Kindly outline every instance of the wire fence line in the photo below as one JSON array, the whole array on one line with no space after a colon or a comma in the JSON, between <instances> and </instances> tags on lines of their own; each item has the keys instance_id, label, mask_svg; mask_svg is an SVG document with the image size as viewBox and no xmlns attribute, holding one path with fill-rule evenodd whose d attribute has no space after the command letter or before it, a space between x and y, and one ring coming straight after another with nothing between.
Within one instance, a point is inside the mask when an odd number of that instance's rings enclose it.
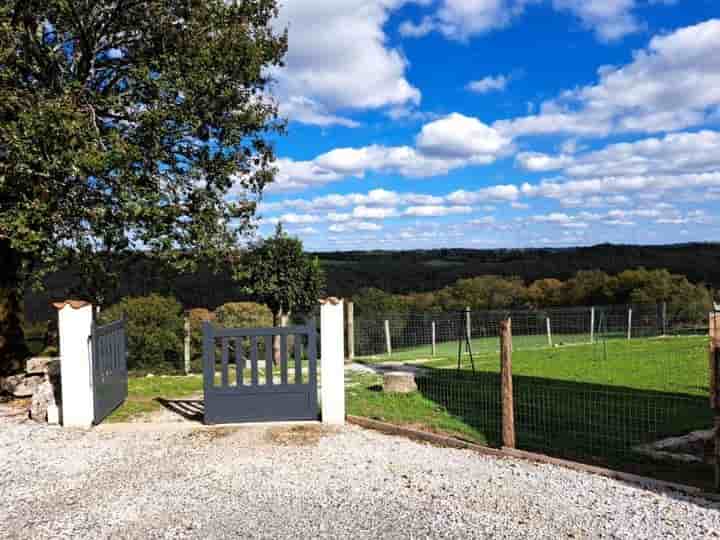
<instances>
[{"instance_id":1,"label":"wire fence line","mask_svg":"<svg viewBox=\"0 0 720 540\"><path fill-rule=\"evenodd\" d=\"M371 363L412 363L418 368L417 391L478 434L477 440L496 446L502 445L502 386L500 374L500 322L509 318L512 326L512 402L517 448L706 487L713 477L712 448L713 411L709 404L708 321L672 316L682 311L662 305L604 306L523 311L468 311L440 314L406 314L354 320L356 360Z\"/></svg>"},{"instance_id":2,"label":"wire fence line","mask_svg":"<svg viewBox=\"0 0 720 540\"><path fill-rule=\"evenodd\" d=\"M354 322L354 356L401 356L408 351L413 354L420 352L432 356L445 356L452 354L457 341L467 336L475 353L498 351L499 322L507 318L513 321L514 349L548 347L572 344L592 344L601 335L604 339L619 338L633 339L669 335L707 333L707 320L689 320L673 315L679 311L664 303L653 304L550 308L539 310L466 310L453 312L393 313L370 317L358 316Z\"/></svg>"}]
</instances>

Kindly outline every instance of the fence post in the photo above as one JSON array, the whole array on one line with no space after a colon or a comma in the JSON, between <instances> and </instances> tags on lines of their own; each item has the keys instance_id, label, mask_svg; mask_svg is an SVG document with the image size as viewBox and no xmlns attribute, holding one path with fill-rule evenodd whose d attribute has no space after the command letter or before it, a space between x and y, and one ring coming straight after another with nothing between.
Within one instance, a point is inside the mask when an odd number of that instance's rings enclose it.
<instances>
[{"instance_id":1,"label":"fence post","mask_svg":"<svg viewBox=\"0 0 720 540\"><path fill-rule=\"evenodd\" d=\"M466 317L466 337L469 342L472 338L471 313L471 307L467 306L465 311Z\"/></svg>"},{"instance_id":2,"label":"fence post","mask_svg":"<svg viewBox=\"0 0 720 540\"><path fill-rule=\"evenodd\" d=\"M347 314L346 318L347 340L347 363L353 363L355 354L354 335L354 304L351 300L346 303L346 310Z\"/></svg>"},{"instance_id":3,"label":"fence post","mask_svg":"<svg viewBox=\"0 0 720 540\"><path fill-rule=\"evenodd\" d=\"M715 489L720 491L720 400L718 394L718 376L720 345L720 330L719 326L720 318L718 313L712 312L709 315L709 399L714 418L714 427L715 431L714 436L715 472Z\"/></svg>"},{"instance_id":4,"label":"fence post","mask_svg":"<svg viewBox=\"0 0 720 540\"><path fill-rule=\"evenodd\" d=\"M661 314L662 334L663 336L667 335L667 302L662 302L661 310Z\"/></svg>"},{"instance_id":5,"label":"fence post","mask_svg":"<svg viewBox=\"0 0 720 540\"><path fill-rule=\"evenodd\" d=\"M384 322L385 335L386 341L386 354L389 356L393 355L392 354L392 346L390 330L390 325L389 320L386 319Z\"/></svg>"},{"instance_id":6,"label":"fence post","mask_svg":"<svg viewBox=\"0 0 720 540\"><path fill-rule=\"evenodd\" d=\"M595 307L591 307L590 320L590 343L593 344L594 342L595 316Z\"/></svg>"},{"instance_id":7,"label":"fence post","mask_svg":"<svg viewBox=\"0 0 720 540\"><path fill-rule=\"evenodd\" d=\"M551 348L553 345L552 336L551 325L551 321L549 316L547 316L546 319L546 328L548 344Z\"/></svg>"},{"instance_id":8,"label":"fence post","mask_svg":"<svg viewBox=\"0 0 720 540\"><path fill-rule=\"evenodd\" d=\"M431 325L432 347L432 357L436 356L436 322L432 321Z\"/></svg>"},{"instance_id":9,"label":"fence post","mask_svg":"<svg viewBox=\"0 0 720 540\"><path fill-rule=\"evenodd\" d=\"M92 352L91 343L93 320L93 307L89 302L68 300L53 305L58 309L59 342L61 361L61 383L62 405L61 412L63 426L72 427L88 428L92 426L94 419L94 403L92 383Z\"/></svg>"},{"instance_id":10,"label":"fence post","mask_svg":"<svg viewBox=\"0 0 720 540\"><path fill-rule=\"evenodd\" d=\"M320 321L321 331L321 395L322 423L343 426L345 419L344 343L344 324L343 320L344 310L343 300L335 298L329 298L320 301L321 305Z\"/></svg>"},{"instance_id":11,"label":"fence post","mask_svg":"<svg viewBox=\"0 0 720 540\"><path fill-rule=\"evenodd\" d=\"M631 341L632 335L632 318L633 312L632 307L628 308L628 322L627 339Z\"/></svg>"},{"instance_id":12,"label":"fence post","mask_svg":"<svg viewBox=\"0 0 720 540\"><path fill-rule=\"evenodd\" d=\"M509 448L516 448L516 443L514 417L514 408L512 376L512 340L511 319L509 318L500 322L501 378L502 414L502 436L503 446Z\"/></svg>"},{"instance_id":13,"label":"fence post","mask_svg":"<svg viewBox=\"0 0 720 540\"><path fill-rule=\"evenodd\" d=\"M191 331L190 316L186 312L186 316L184 326L184 330L185 334L184 339L184 371L185 375L189 375L191 370Z\"/></svg>"}]
</instances>

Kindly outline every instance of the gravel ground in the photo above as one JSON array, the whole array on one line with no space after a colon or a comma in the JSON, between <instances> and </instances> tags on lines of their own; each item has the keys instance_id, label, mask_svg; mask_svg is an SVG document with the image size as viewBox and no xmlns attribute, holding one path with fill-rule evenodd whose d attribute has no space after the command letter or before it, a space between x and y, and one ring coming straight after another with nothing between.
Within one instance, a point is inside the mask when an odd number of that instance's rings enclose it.
<instances>
[{"instance_id":1,"label":"gravel ground","mask_svg":"<svg viewBox=\"0 0 720 540\"><path fill-rule=\"evenodd\" d=\"M116 433L74 431L38 425L15 418L0 418L0 537L7 538L414 538L720 538L720 506L674 493L655 493L622 483L553 466L484 457L468 451L437 448L352 427L332 432L315 427L153 431Z\"/></svg>"}]
</instances>

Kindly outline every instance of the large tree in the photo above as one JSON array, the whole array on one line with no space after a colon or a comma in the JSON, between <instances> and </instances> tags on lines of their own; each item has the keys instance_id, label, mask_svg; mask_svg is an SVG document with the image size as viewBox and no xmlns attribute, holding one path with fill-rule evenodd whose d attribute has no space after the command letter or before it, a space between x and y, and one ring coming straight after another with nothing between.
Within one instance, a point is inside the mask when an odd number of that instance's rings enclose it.
<instances>
[{"instance_id":1,"label":"large tree","mask_svg":"<svg viewBox=\"0 0 720 540\"><path fill-rule=\"evenodd\" d=\"M316 304L325 287L325 276L317 257L312 257L304 252L302 241L287 235L283 230L282 225L278 224L274 236L261 240L253 245L240 260L235 274L244 292L259 302L266 304L272 310L274 326L286 326L288 318L292 312L309 312ZM280 341L276 336L273 343L274 359L278 361L280 354Z\"/></svg>"},{"instance_id":2,"label":"large tree","mask_svg":"<svg viewBox=\"0 0 720 540\"><path fill-rule=\"evenodd\" d=\"M0 289L0 373L17 368L16 361L24 352L19 324L20 293L29 279L64 264L97 258L98 254L105 260L133 249L143 249L183 269L199 259L220 261L240 235L252 229L255 202L274 171L270 138L285 129L269 90L271 72L282 63L287 47L287 36L272 29L278 11L274 0L16 0L0 3Z\"/></svg>"}]
</instances>

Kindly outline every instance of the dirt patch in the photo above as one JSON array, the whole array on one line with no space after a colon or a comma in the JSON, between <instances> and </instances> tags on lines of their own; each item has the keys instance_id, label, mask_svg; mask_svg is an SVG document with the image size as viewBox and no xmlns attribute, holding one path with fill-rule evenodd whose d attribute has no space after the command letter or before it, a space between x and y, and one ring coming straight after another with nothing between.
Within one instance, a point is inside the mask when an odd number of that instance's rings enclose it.
<instances>
[{"instance_id":1,"label":"dirt patch","mask_svg":"<svg viewBox=\"0 0 720 540\"><path fill-rule=\"evenodd\" d=\"M224 439L238 432L239 428L233 427L220 427L218 428L193 430L186 435L186 438L194 441L206 443L211 443L218 440Z\"/></svg>"},{"instance_id":2,"label":"dirt patch","mask_svg":"<svg viewBox=\"0 0 720 540\"><path fill-rule=\"evenodd\" d=\"M270 428L266 434L266 440L271 443L283 446L305 446L316 445L326 432L320 425L302 425L300 426L284 427Z\"/></svg>"}]
</instances>

